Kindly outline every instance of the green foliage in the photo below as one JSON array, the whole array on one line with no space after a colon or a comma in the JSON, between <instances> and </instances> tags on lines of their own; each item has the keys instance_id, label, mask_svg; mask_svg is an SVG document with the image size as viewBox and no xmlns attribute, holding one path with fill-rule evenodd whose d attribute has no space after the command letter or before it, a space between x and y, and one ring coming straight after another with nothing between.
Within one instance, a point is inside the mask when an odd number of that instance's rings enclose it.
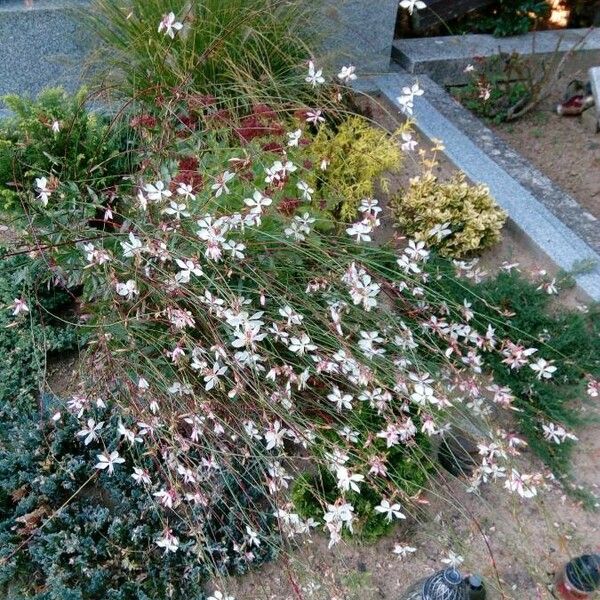
<instances>
[{"instance_id":1,"label":"green foliage","mask_svg":"<svg viewBox=\"0 0 600 600\"><path fill-rule=\"evenodd\" d=\"M66 292L53 288L42 288L39 284L46 269L44 265L25 256L4 257L5 251L0 251L0 354L3 358L0 362L0 431L15 415L29 415L36 411L40 382L45 369L47 352L55 354L77 348L79 341L75 327L65 326L65 318L72 300ZM15 299L23 299L29 307L29 312L14 317L10 308Z\"/></svg>"},{"instance_id":2,"label":"green foliage","mask_svg":"<svg viewBox=\"0 0 600 600\"><path fill-rule=\"evenodd\" d=\"M77 437L78 423L56 399L48 399L52 412L60 409L66 420L58 426L22 417L14 423L10 435L0 437L0 589L36 600L106 600L203 599L207 578L215 573L244 572L252 564L258 564L273 557L275 550L269 539L271 516L255 509L265 492L256 470L249 461L236 463L237 474L222 471L212 479L207 492L213 499L210 512L199 506L193 509L195 521L204 523L203 532L210 538L202 540L211 550L210 555L203 554L196 545L189 543L175 553L165 553L155 543L168 527L176 536L188 531L190 518L179 508L164 513L146 486L136 484L131 476L131 458L152 473L155 466L150 456L138 457L133 446L124 453L128 463L120 466L113 475L90 473L90 465L96 461L97 447L83 445L81 437ZM236 543L243 548L247 523L262 536L261 547L251 549L253 557L233 549ZM115 431L123 416L112 409L93 415ZM119 444L118 436L105 439L112 449Z\"/></svg>"},{"instance_id":3,"label":"green foliage","mask_svg":"<svg viewBox=\"0 0 600 600\"><path fill-rule=\"evenodd\" d=\"M550 11L550 4L545 0L498 0L487 13L479 16L471 21L471 26L477 31L491 33L497 37L503 37L523 34L535 28L538 24L546 19Z\"/></svg>"},{"instance_id":4,"label":"green foliage","mask_svg":"<svg viewBox=\"0 0 600 600\"><path fill-rule=\"evenodd\" d=\"M498 242L506 216L490 195L488 188L482 185L474 186L467 183L464 174L458 174L448 181L440 182L429 172L423 176L412 179L408 189L392 200L392 204L398 225L404 232L437 247L440 254L456 258L460 258L479 253ZM434 228L445 226L451 231L446 237L436 236Z\"/></svg>"},{"instance_id":5,"label":"green foliage","mask_svg":"<svg viewBox=\"0 0 600 600\"><path fill-rule=\"evenodd\" d=\"M537 348L539 356L552 361L557 370L551 379L538 379L534 371L526 366L520 369L511 369L502 362L502 356L495 353L485 353L485 366L490 369L496 382L511 389L515 399L513 405L520 410L514 415L532 450L559 476L567 476L569 471L569 456L574 444L568 440L558 445L545 439L541 426L542 422L559 424L570 430L586 422L588 418L581 402L585 397L586 373L596 377L600 376L600 306L592 305L588 312L571 311L551 308L550 303L551 297L516 272L500 274L479 285L474 285L456 277L447 263L439 263L434 273L442 278L435 278L436 293L458 302L466 300L471 303L475 316L472 325L484 328L491 323L499 340L518 339L524 346Z\"/></svg>"},{"instance_id":6,"label":"green foliage","mask_svg":"<svg viewBox=\"0 0 600 600\"><path fill-rule=\"evenodd\" d=\"M98 63L110 80L111 88L117 87L127 96L149 101L154 106L156 97L171 96L176 89L189 89L201 94L211 94L234 105L248 107L251 103L267 100L271 103L300 102L315 94L305 84L307 58L311 54L304 44L302 33L306 24L297 3L279 0L202 0L195 2L184 0L128 0L125 4L120 0L95 0L91 12L91 29L102 39L104 46L100 51ZM171 11L183 26L172 38L157 30L159 23Z\"/></svg>"},{"instance_id":7,"label":"green foliage","mask_svg":"<svg viewBox=\"0 0 600 600\"><path fill-rule=\"evenodd\" d=\"M463 105L477 115L491 122L500 123L510 118L515 107L520 106L531 98L534 78L533 71L534 66L517 53L507 54L501 53L488 59L476 59L470 79L466 86L453 88L452 93Z\"/></svg>"},{"instance_id":8,"label":"green foliage","mask_svg":"<svg viewBox=\"0 0 600 600\"><path fill-rule=\"evenodd\" d=\"M335 128L325 126L320 128L310 148L310 153L318 165L324 160L328 161L328 166L319 176L317 187L323 190L323 198L334 213L343 221L350 221L357 216L359 202L365 198L372 197L377 184L387 191L387 181L384 176L386 172L400 170L402 156L397 141L397 135L390 136L387 132L374 126L362 117L353 116L343 121Z\"/></svg>"},{"instance_id":9,"label":"green foliage","mask_svg":"<svg viewBox=\"0 0 600 600\"><path fill-rule=\"evenodd\" d=\"M87 98L85 88L73 96L60 89L46 89L34 100L14 95L5 97L4 102L13 114L0 122L0 209L18 213L23 209L18 193L34 194L35 179L43 176L48 179L48 187L52 188L63 180L69 182L69 187L63 189L61 194L51 195L49 205L64 204L78 215L85 210L83 198L89 195L90 186L96 190L95 200L104 192L110 192L131 169L129 162L129 141L123 136L123 130L105 117L88 110L85 105ZM95 214L88 208L86 213L88 218Z\"/></svg>"},{"instance_id":10,"label":"green foliage","mask_svg":"<svg viewBox=\"0 0 600 600\"><path fill-rule=\"evenodd\" d=\"M408 505L407 499L416 496L425 486L434 466L429 457L430 443L426 435L418 432L411 446L397 445L387 448L384 440L378 439L376 435L381 429L383 420L375 410L363 404L353 412L349 419L350 423L349 428L363 439L371 439L368 456L380 458L384 457L389 479L400 497L393 499L403 505ZM291 498L295 508L300 516L320 521L329 504L334 504L341 494L334 476L335 468L329 469L321 465L312 472L307 472L295 479L292 491ZM360 485L360 493L351 490L345 494L345 498L354 508L356 519L353 527L354 535L363 541L372 542L389 533L398 521L386 519L386 515L375 511L382 499L389 499L389 494L363 481ZM350 456L349 461L343 465L353 471L352 465L356 462L355 457ZM328 438L339 443L339 434L331 433ZM326 462L328 456L321 450ZM418 423L417 417L413 415L413 419Z\"/></svg>"}]
</instances>

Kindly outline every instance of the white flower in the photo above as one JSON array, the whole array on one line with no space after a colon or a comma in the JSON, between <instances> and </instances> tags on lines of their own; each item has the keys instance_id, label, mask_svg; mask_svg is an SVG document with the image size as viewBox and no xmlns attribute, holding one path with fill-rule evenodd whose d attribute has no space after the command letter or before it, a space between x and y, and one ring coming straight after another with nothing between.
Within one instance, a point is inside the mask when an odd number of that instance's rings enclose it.
<instances>
[{"instance_id":1,"label":"white flower","mask_svg":"<svg viewBox=\"0 0 600 600\"><path fill-rule=\"evenodd\" d=\"M98 438L98 433L102 428L104 424L103 422L96 423L93 418L92 420L91 418L87 420L87 427L85 427L76 434L79 437L84 437L84 445L87 445L93 441L96 441Z\"/></svg>"},{"instance_id":2,"label":"white flower","mask_svg":"<svg viewBox=\"0 0 600 600\"><path fill-rule=\"evenodd\" d=\"M168 198L172 196L172 193L167 189L162 181L158 181L154 184L146 184L143 189L147 193L148 200L156 202L160 202L164 198Z\"/></svg>"},{"instance_id":3,"label":"white flower","mask_svg":"<svg viewBox=\"0 0 600 600\"><path fill-rule=\"evenodd\" d=\"M175 279L178 283L183 284L189 283L192 274L198 276L204 275L200 266L197 265L194 261L187 259L183 260L179 259L176 259L176 263L181 270L175 275Z\"/></svg>"},{"instance_id":4,"label":"white flower","mask_svg":"<svg viewBox=\"0 0 600 600\"><path fill-rule=\"evenodd\" d=\"M407 9L410 15L412 15L415 8L418 10L426 9L426 4L421 0L401 0L400 7Z\"/></svg>"},{"instance_id":5,"label":"white flower","mask_svg":"<svg viewBox=\"0 0 600 600\"><path fill-rule=\"evenodd\" d=\"M207 600L235 600L234 596L228 595L218 590L215 590L212 594Z\"/></svg>"},{"instance_id":6,"label":"white flower","mask_svg":"<svg viewBox=\"0 0 600 600\"><path fill-rule=\"evenodd\" d=\"M12 315L15 316L19 315L21 313L25 313L29 312L29 308L25 300L21 299L15 299L11 307L12 309Z\"/></svg>"},{"instance_id":7,"label":"white flower","mask_svg":"<svg viewBox=\"0 0 600 600\"><path fill-rule=\"evenodd\" d=\"M341 390L336 385L332 392L326 397L329 401L335 404L339 413L343 408L350 410L352 409L352 404L353 396L349 394L342 394Z\"/></svg>"},{"instance_id":8,"label":"white flower","mask_svg":"<svg viewBox=\"0 0 600 600\"><path fill-rule=\"evenodd\" d=\"M157 546L164 548L165 554L169 552L175 553L179 548L179 541L177 537L173 535L171 529L166 529L162 538L159 538L156 542Z\"/></svg>"},{"instance_id":9,"label":"white flower","mask_svg":"<svg viewBox=\"0 0 600 600\"><path fill-rule=\"evenodd\" d=\"M468 64L465 68L463 72L466 73L472 72L476 70L475 69L474 65L470 64Z\"/></svg>"},{"instance_id":10,"label":"white flower","mask_svg":"<svg viewBox=\"0 0 600 600\"><path fill-rule=\"evenodd\" d=\"M264 207L270 206L272 203L272 199L262 194L260 191L256 190L253 194L253 198L246 198L244 201L245 205L250 207L250 213L261 214Z\"/></svg>"},{"instance_id":11,"label":"white flower","mask_svg":"<svg viewBox=\"0 0 600 600\"><path fill-rule=\"evenodd\" d=\"M357 79L355 72L356 68L352 65L347 66L343 66L337 76L343 83L349 83L352 81Z\"/></svg>"},{"instance_id":12,"label":"white flower","mask_svg":"<svg viewBox=\"0 0 600 600\"><path fill-rule=\"evenodd\" d=\"M551 364L551 361L547 361L543 358L539 358L535 363L529 365L531 369L535 371L537 379L550 379L556 371L557 367Z\"/></svg>"},{"instance_id":13,"label":"white flower","mask_svg":"<svg viewBox=\"0 0 600 600\"><path fill-rule=\"evenodd\" d=\"M246 525L246 529L248 536L248 542L249 546L254 546L259 547L261 544L259 537L257 532L250 527Z\"/></svg>"},{"instance_id":14,"label":"white flower","mask_svg":"<svg viewBox=\"0 0 600 600\"><path fill-rule=\"evenodd\" d=\"M393 553L399 556L400 560L404 558L410 553L416 552L416 548L408 545L395 544L393 549Z\"/></svg>"},{"instance_id":15,"label":"white flower","mask_svg":"<svg viewBox=\"0 0 600 600\"><path fill-rule=\"evenodd\" d=\"M129 241L127 242L120 242L123 249L123 255L125 258L129 258L139 254L142 250L143 246L142 242L131 232L130 232L128 237Z\"/></svg>"},{"instance_id":16,"label":"white flower","mask_svg":"<svg viewBox=\"0 0 600 600\"><path fill-rule=\"evenodd\" d=\"M163 17L159 24L158 29L159 34L163 29L166 35L173 39L176 32L182 29L183 23L176 21L175 13L171 12L169 13L163 16Z\"/></svg>"},{"instance_id":17,"label":"white flower","mask_svg":"<svg viewBox=\"0 0 600 600\"><path fill-rule=\"evenodd\" d=\"M412 134L404 132L403 131L401 135L403 142L401 145L401 149L405 152L410 152L414 151L418 143L415 139L414 141Z\"/></svg>"},{"instance_id":18,"label":"white flower","mask_svg":"<svg viewBox=\"0 0 600 600\"><path fill-rule=\"evenodd\" d=\"M406 519L406 517L400 510L400 506L397 502L391 505L387 499L382 499L379 505L375 507L375 511L382 514L386 514L386 520L391 522L394 517L398 519Z\"/></svg>"},{"instance_id":19,"label":"white flower","mask_svg":"<svg viewBox=\"0 0 600 600\"><path fill-rule=\"evenodd\" d=\"M441 560L441 562L449 565L450 567L457 568L464 562L464 558L460 555L457 554L449 550L448 557Z\"/></svg>"},{"instance_id":20,"label":"white flower","mask_svg":"<svg viewBox=\"0 0 600 600\"><path fill-rule=\"evenodd\" d=\"M169 207L165 208L162 212L169 215L173 216L176 220L180 220L182 216L184 217L188 217L191 215L187 210L187 206L183 203L178 203L175 201L171 200Z\"/></svg>"},{"instance_id":21,"label":"white flower","mask_svg":"<svg viewBox=\"0 0 600 600\"><path fill-rule=\"evenodd\" d=\"M312 194L313 194L315 190L310 187L305 181L299 181L297 184L297 188L301 191L303 199L307 201L311 201L312 199Z\"/></svg>"},{"instance_id":22,"label":"white flower","mask_svg":"<svg viewBox=\"0 0 600 600\"><path fill-rule=\"evenodd\" d=\"M112 475L114 471L114 466L125 462L125 459L122 458L117 451L112 451L109 455L104 453L97 456L99 462L95 465L95 469L104 470L106 469L109 475Z\"/></svg>"},{"instance_id":23,"label":"white flower","mask_svg":"<svg viewBox=\"0 0 600 600\"><path fill-rule=\"evenodd\" d=\"M549 425L542 425L543 430L545 439L549 441L554 443L559 444L563 443L566 439L570 439L576 442L578 439L575 435L567 433L567 432L562 426L551 423L547 424Z\"/></svg>"},{"instance_id":24,"label":"white flower","mask_svg":"<svg viewBox=\"0 0 600 600\"><path fill-rule=\"evenodd\" d=\"M52 123L51 128L54 133L59 133L60 131L60 123L58 120L54 120Z\"/></svg>"},{"instance_id":25,"label":"white flower","mask_svg":"<svg viewBox=\"0 0 600 600\"><path fill-rule=\"evenodd\" d=\"M352 237L356 236L356 241L360 243L361 242L366 242L371 241L371 237L369 234L372 232L373 228L369 223L364 221L355 223L350 227L345 230L347 234Z\"/></svg>"},{"instance_id":26,"label":"white flower","mask_svg":"<svg viewBox=\"0 0 600 600\"><path fill-rule=\"evenodd\" d=\"M35 188L38 193L37 199L41 202L44 207L46 207L48 203L49 198L52 192L48 187L48 181L46 177L35 178Z\"/></svg>"},{"instance_id":27,"label":"white flower","mask_svg":"<svg viewBox=\"0 0 600 600\"><path fill-rule=\"evenodd\" d=\"M365 480L365 476L361 474L352 474L345 466L341 466L336 469L337 486L343 491L348 491L352 490L360 493L359 483Z\"/></svg>"},{"instance_id":28,"label":"white flower","mask_svg":"<svg viewBox=\"0 0 600 600\"><path fill-rule=\"evenodd\" d=\"M397 101L400 105L402 112L403 112L409 115L413 115L414 101L415 97L421 96L425 93L419 86L418 82L409 87L404 87L402 90L402 96L397 97Z\"/></svg>"},{"instance_id":29,"label":"white flower","mask_svg":"<svg viewBox=\"0 0 600 600\"><path fill-rule=\"evenodd\" d=\"M298 129L295 131L287 134L288 140L288 146L291 147L298 147L302 134L302 129Z\"/></svg>"},{"instance_id":30,"label":"white flower","mask_svg":"<svg viewBox=\"0 0 600 600\"><path fill-rule=\"evenodd\" d=\"M452 233L449 221L441 224L437 224L429 230L428 234L427 234L429 238L434 237L439 241L446 237Z\"/></svg>"},{"instance_id":31,"label":"white flower","mask_svg":"<svg viewBox=\"0 0 600 600\"><path fill-rule=\"evenodd\" d=\"M130 476L139 484L144 484L151 485L151 479L147 471L138 467L134 467L134 473Z\"/></svg>"},{"instance_id":32,"label":"white flower","mask_svg":"<svg viewBox=\"0 0 600 600\"><path fill-rule=\"evenodd\" d=\"M302 333L301 337L292 337L290 341L289 349L293 352L301 356L305 354L306 351L313 351L317 349L317 346L312 343L310 337L306 333Z\"/></svg>"},{"instance_id":33,"label":"white flower","mask_svg":"<svg viewBox=\"0 0 600 600\"><path fill-rule=\"evenodd\" d=\"M223 192L228 195L230 191L227 185L228 182L232 180L235 176L235 174L227 170L225 172L219 175L215 179L215 183L210 188L215 191L215 197L221 196Z\"/></svg>"},{"instance_id":34,"label":"white flower","mask_svg":"<svg viewBox=\"0 0 600 600\"><path fill-rule=\"evenodd\" d=\"M521 474L514 469L512 469L505 483L505 488L512 492L516 492L523 498L529 499L537 495L537 490L534 485L536 477L530 474Z\"/></svg>"},{"instance_id":35,"label":"white flower","mask_svg":"<svg viewBox=\"0 0 600 600\"><path fill-rule=\"evenodd\" d=\"M135 281L131 279L124 283L117 283L116 290L119 295L124 297L128 300L130 300L134 297L139 294L139 290Z\"/></svg>"},{"instance_id":36,"label":"white flower","mask_svg":"<svg viewBox=\"0 0 600 600\"><path fill-rule=\"evenodd\" d=\"M176 191L178 195L180 195L189 200L194 199L195 195L193 191L193 187L190 185L183 182L179 183Z\"/></svg>"},{"instance_id":37,"label":"white flower","mask_svg":"<svg viewBox=\"0 0 600 600\"><path fill-rule=\"evenodd\" d=\"M322 70L316 70L315 66L313 61L309 61L308 75L305 79L306 82L311 84L314 88L317 84L321 84L326 81L322 75Z\"/></svg>"}]
</instances>

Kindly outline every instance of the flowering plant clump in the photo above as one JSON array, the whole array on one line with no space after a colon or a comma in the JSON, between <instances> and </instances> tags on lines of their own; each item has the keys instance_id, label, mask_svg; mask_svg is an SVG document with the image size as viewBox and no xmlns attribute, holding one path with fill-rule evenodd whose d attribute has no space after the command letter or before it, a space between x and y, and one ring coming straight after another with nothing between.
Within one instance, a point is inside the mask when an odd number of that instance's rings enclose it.
<instances>
[{"instance_id":1,"label":"flowering plant clump","mask_svg":"<svg viewBox=\"0 0 600 600\"><path fill-rule=\"evenodd\" d=\"M46 267L46 284L66 288L76 300L78 325L89 336L76 389L63 404L43 413L32 443L42 455L33 457L16 437L2 467L2 530L8 551L0 560L12 581L19 568L34 571L36 589L58 590L58 597L189 597L212 571L238 570L268 557L286 540L324 530L332 546L354 531L369 537L414 514L434 469L430 443L477 421L480 462L469 485L474 492L486 482L501 480L507 492L526 499L537 495L544 476L517 469L511 462L521 440L486 422L491 411L512 407L511 393L488 378L485 366L498 359L506 370L523 367L545 381L562 375L549 353L497 326L502 308L476 321L464 299L447 298L437 287L441 277L423 240L408 240L398 247L373 244L383 208L371 195L360 199L355 222L338 223L328 205L328 160L314 161L314 144L328 117L320 104L272 105L250 98L236 107L194 86L160 84L152 102L128 103L127 125L139 140L134 166L112 191L112 202L90 182L81 203L98 196L103 209L98 222L76 216L64 203L52 201L72 189L72 181L56 174L50 186L44 173L24 173L18 190L31 257ZM190 24L180 4L162 13L152 29L152 43L178 53ZM309 60L302 81L309 92L327 82L319 63ZM17 297L8 309L17 323L25 319L27 311ZM408 112L421 90L408 87L402 104ZM131 21L147 35L148 20L135 13ZM347 65L337 76L343 82L352 81L354 69ZM50 557L65 558L73 570L62 570ZM218 588L210 598L230 598ZM24 523L25 531L14 530L14 522ZM69 227L54 227L68 218Z\"/></svg>"}]
</instances>

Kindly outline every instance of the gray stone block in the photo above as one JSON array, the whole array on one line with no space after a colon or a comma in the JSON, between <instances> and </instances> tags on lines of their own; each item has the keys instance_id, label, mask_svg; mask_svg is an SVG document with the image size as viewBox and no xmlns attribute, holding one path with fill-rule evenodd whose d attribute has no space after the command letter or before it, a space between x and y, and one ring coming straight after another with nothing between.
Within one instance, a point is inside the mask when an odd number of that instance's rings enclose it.
<instances>
[{"instance_id":1,"label":"gray stone block","mask_svg":"<svg viewBox=\"0 0 600 600\"><path fill-rule=\"evenodd\" d=\"M595 101L595 111L598 119L600 116L600 66L596 66L589 69L588 73L589 79L594 97ZM599 57L600 60L600 54Z\"/></svg>"},{"instance_id":2,"label":"gray stone block","mask_svg":"<svg viewBox=\"0 0 600 600\"><path fill-rule=\"evenodd\" d=\"M395 0L324 0L319 3L320 7L316 19L321 36L325 62L331 69L346 64L354 64L360 74L389 72L393 40L399 2Z\"/></svg>"},{"instance_id":3,"label":"gray stone block","mask_svg":"<svg viewBox=\"0 0 600 600\"><path fill-rule=\"evenodd\" d=\"M92 44L89 33L83 30L77 11L82 3L76 1L34 0L33 8L28 9L22 0L11 0L0 4L0 95L13 93L35 95L44 88L50 86L61 86L72 91L80 85L84 69L86 56Z\"/></svg>"},{"instance_id":4,"label":"gray stone block","mask_svg":"<svg viewBox=\"0 0 600 600\"><path fill-rule=\"evenodd\" d=\"M436 82L445 85L458 85L466 83L469 78L464 72L465 67L477 57L491 57L501 52L510 54L514 52L540 60L549 59L557 50L564 54L583 42L577 53L579 59L587 57L596 64L600 55L600 30L574 29L536 32L508 38L496 38L490 35L477 34L410 39L398 39L394 41L393 57L407 72L415 74L426 74Z\"/></svg>"}]
</instances>

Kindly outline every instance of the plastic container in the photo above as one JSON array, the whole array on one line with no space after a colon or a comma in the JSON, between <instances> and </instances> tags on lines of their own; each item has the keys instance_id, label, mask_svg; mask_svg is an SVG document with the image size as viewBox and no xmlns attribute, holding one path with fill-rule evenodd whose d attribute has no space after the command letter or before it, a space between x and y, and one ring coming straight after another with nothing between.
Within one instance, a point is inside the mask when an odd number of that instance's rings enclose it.
<instances>
[{"instance_id":1,"label":"plastic container","mask_svg":"<svg viewBox=\"0 0 600 600\"><path fill-rule=\"evenodd\" d=\"M568 562L562 570L558 573L555 583L555 588L560 597L566 600L584 600L589 598L594 591L600 588L600 554L589 554L580 556Z\"/></svg>"},{"instance_id":2,"label":"plastic container","mask_svg":"<svg viewBox=\"0 0 600 600\"><path fill-rule=\"evenodd\" d=\"M459 571L454 568L449 568L438 572L431 576L420 580L416 582L401 595L399 600L469 600L469 593L468 586Z\"/></svg>"}]
</instances>

